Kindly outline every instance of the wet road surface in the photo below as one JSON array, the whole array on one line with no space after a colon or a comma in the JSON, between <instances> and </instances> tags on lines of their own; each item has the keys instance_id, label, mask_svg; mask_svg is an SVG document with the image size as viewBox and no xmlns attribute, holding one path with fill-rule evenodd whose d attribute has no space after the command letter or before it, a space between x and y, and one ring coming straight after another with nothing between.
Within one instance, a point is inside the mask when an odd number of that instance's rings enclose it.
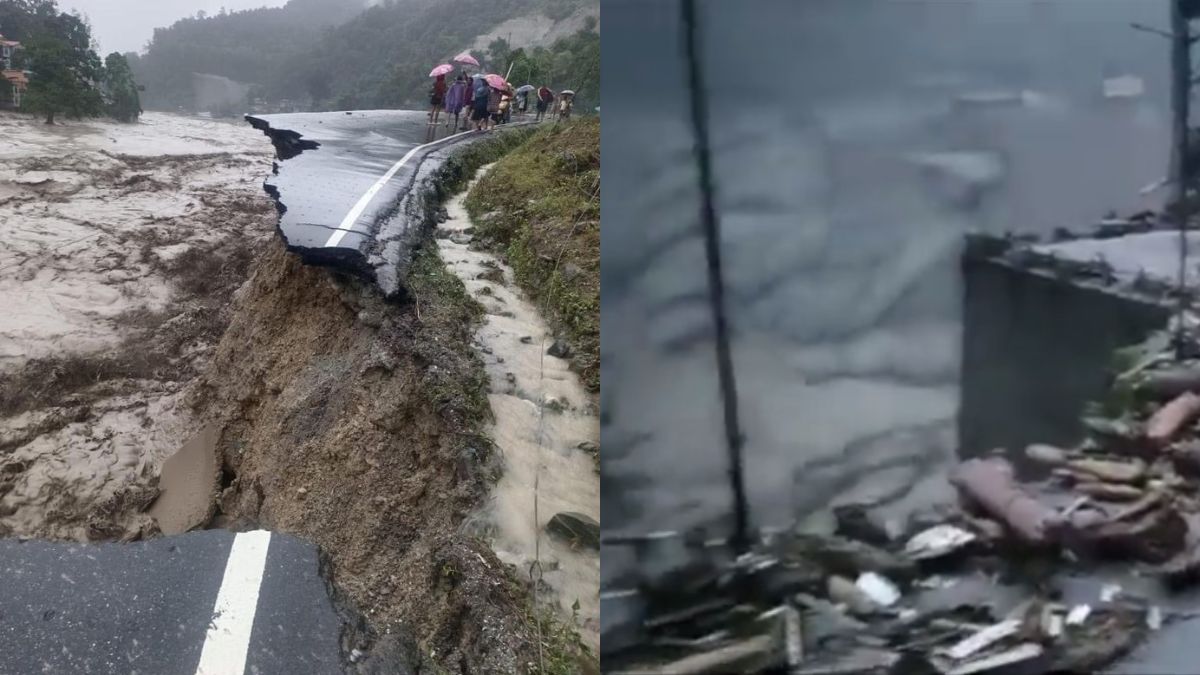
<instances>
[{"instance_id":1,"label":"wet road surface","mask_svg":"<svg viewBox=\"0 0 1200 675\"><path fill-rule=\"evenodd\" d=\"M207 675L246 673L342 673L339 639L341 624L318 568L317 547L289 536L261 531L235 534L221 529L129 544L74 544L0 539L0 673L203 673Z\"/></svg>"}]
</instances>

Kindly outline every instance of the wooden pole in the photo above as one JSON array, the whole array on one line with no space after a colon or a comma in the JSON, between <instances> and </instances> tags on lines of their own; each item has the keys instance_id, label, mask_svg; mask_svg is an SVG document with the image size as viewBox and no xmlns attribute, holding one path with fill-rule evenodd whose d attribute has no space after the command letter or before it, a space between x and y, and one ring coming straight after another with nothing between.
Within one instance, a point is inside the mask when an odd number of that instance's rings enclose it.
<instances>
[{"instance_id":1,"label":"wooden pole","mask_svg":"<svg viewBox=\"0 0 1200 675\"><path fill-rule=\"evenodd\" d=\"M685 54L687 65L690 104L701 200L700 219L705 242L709 296L714 322L717 369L724 417L725 442L729 458L729 472L735 518L733 544L739 554L746 552L750 545L748 509L744 480L742 451L744 442L738 411L738 398L731 350L724 285L719 215L716 202L708 126L707 90L700 65L699 27L697 23L695 0L681 0L682 20L685 33Z\"/></svg>"},{"instance_id":2,"label":"wooden pole","mask_svg":"<svg viewBox=\"0 0 1200 675\"><path fill-rule=\"evenodd\" d=\"M1179 226L1179 255L1175 345L1176 359L1182 359L1185 334L1184 317L1187 305L1187 225L1190 215L1186 200L1191 181L1187 170L1191 77L1190 49L1191 41L1189 23L1183 14L1182 0L1172 0L1171 6L1172 74L1172 145L1171 164L1169 173L1171 188L1169 199Z\"/></svg>"}]
</instances>

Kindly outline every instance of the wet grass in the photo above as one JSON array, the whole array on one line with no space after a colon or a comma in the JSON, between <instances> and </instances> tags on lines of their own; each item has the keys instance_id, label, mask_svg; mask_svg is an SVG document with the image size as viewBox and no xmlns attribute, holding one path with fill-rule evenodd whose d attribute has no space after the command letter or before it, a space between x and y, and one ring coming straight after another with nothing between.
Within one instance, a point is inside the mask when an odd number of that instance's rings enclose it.
<instances>
[{"instance_id":1,"label":"wet grass","mask_svg":"<svg viewBox=\"0 0 1200 675\"><path fill-rule=\"evenodd\" d=\"M491 409L487 398L488 380L483 364L471 346L474 329L483 319L484 309L468 292L461 280L445 267L433 239L423 241L409 268L406 284L417 320L412 347L423 361L435 367L426 371L422 392L441 413L457 419L460 432L473 436L480 436L480 426L491 418Z\"/></svg>"},{"instance_id":2,"label":"wet grass","mask_svg":"<svg viewBox=\"0 0 1200 675\"><path fill-rule=\"evenodd\" d=\"M505 257L514 270L518 284L533 297L555 330L573 346L572 363L589 391L599 391L600 201L600 124L597 118L585 118L539 131L502 160L474 187L465 204L475 224L477 237Z\"/></svg>"}]
</instances>

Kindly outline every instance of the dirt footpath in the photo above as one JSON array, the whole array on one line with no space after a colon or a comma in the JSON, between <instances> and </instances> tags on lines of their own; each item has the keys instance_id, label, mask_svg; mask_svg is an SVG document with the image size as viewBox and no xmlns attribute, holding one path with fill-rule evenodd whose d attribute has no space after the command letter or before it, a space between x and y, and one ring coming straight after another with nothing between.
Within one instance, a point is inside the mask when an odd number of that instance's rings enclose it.
<instances>
[{"instance_id":1,"label":"dirt footpath","mask_svg":"<svg viewBox=\"0 0 1200 675\"><path fill-rule=\"evenodd\" d=\"M23 116L0 114L0 207L6 215L0 222L0 296L7 299L0 321L0 534L66 539L129 538L145 534L148 520L136 512L156 495L154 485L160 461L179 447L195 429L181 398L182 389L203 367L229 320L228 300L246 277L250 261L273 230L273 207L260 188L272 160L272 147L256 130L235 123L149 113L136 125L91 120L50 127Z\"/></svg>"}]
</instances>

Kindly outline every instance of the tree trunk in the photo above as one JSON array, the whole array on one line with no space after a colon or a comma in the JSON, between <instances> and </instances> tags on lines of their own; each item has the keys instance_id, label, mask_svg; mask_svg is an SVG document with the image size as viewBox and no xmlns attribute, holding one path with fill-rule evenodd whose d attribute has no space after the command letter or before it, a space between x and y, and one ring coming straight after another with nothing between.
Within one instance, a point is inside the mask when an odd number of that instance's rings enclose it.
<instances>
[{"instance_id":1,"label":"tree trunk","mask_svg":"<svg viewBox=\"0 0 1200 675\"><path fill-rule=\"evenodd\" d=\"M52 111L47 113L45 124L50 125L55 124L54 119L54 112Z\"/></svg>"}]
</instances>

